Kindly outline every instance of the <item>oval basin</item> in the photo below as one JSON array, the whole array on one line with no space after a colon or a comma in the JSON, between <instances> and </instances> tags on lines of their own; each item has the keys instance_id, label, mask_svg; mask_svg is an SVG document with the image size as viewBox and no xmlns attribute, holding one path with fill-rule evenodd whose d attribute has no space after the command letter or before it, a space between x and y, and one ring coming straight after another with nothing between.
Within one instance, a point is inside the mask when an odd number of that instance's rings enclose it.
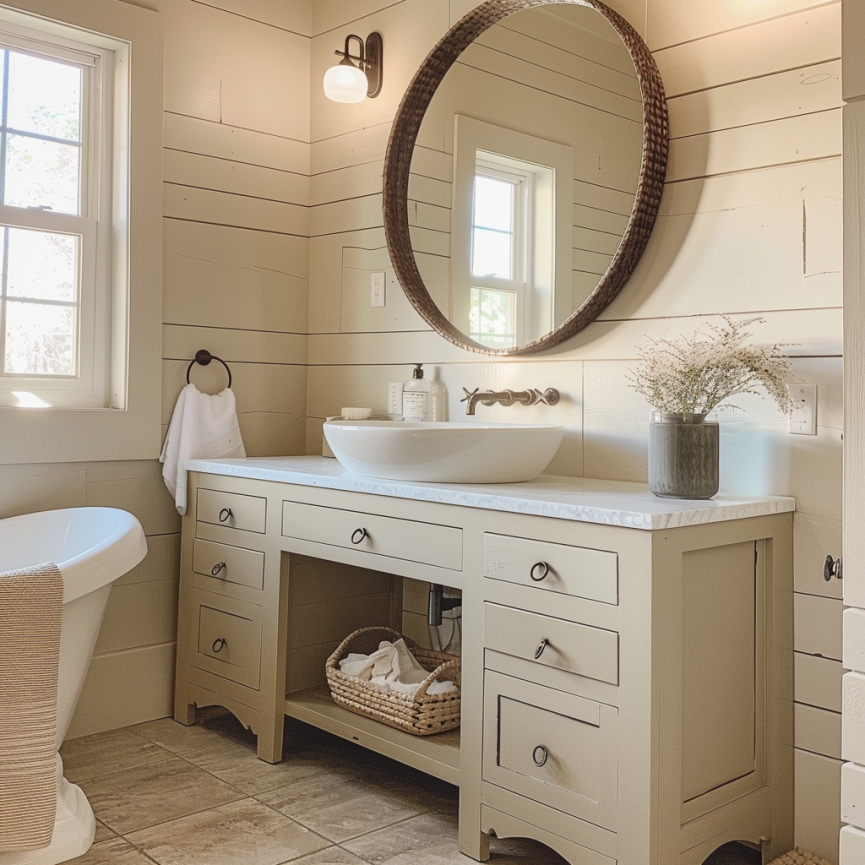
<instances>
[{"instance_id":1,"label":"oval basin","mask_svg":"<svg viewBox=\"0 0 865 865\"><path fill-rule=\"evenodd\" d=\"M147 550L143 530L134 515L120 509L100 507L80 507L32 513L0 520L0 572L16 569L51 561L58 566L64 576L64 604L107 584L130 570L142 560Z\"/></svg>"},{"instance_id":2,"label":"oval basin","mask_svg":"<svg viewBox=\"0 0 865 865\"><path fill-rule=\"evenodd\" d=\"M564 436L564 426L504 424L393 421L329 421L324 423L324 434L334 454L343 466L356 474L393 480L457 483L504 483L530 480L544 470L555 454Z\"/></svg>"}]
</instances>

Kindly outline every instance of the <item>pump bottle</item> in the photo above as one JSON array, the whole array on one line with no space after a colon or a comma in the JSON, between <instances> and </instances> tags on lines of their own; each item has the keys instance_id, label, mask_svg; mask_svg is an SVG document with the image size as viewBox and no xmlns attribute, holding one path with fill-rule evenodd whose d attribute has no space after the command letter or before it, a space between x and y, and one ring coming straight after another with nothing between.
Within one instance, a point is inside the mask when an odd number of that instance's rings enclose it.
<instances>
[{"instance_id":1,"label":"pump bottle","mask_svg":"<svg viewBox=\"0 0 865 865\"><path fill-rule=\"evenodd\" d=\"M412 378L405 382L403 386L403 416L405 420L422 421L430 419L430 382L424 378L423 364L417 363L415 367Z\"/></svg>"}]
</instances>

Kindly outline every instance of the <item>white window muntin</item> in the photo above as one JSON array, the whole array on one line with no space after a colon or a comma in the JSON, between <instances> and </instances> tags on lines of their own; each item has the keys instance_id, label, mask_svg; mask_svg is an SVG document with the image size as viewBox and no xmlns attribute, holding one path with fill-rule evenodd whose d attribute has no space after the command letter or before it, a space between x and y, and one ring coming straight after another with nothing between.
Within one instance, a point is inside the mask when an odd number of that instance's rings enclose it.
<instances>
[{"instance_id":1,"label":"white window muntin","mask_svg":"<svg viewBox=\"0 0 865 865\"><path fill-rule=\"evenodd\" d=\"M0 204L0 227L33 229L79 237L77 336L77 374L73 376L8 374L0 371L0 407L39 404L57 407L104 408L108 405L110 330L111 224L112 165L110 161L113 95L109 73L113 52L94 46L78 46L70 39L52 35L57 45L26 35L25 28L4 21L0 41L1 48L79 67L82 74L82 90L79 170L79 215L62 213L35 207L22 207ZM4 133L39 139L60 140L24 131L4 129ZM118 345L116 349L125 351L125 346Z\"/></svg>"}]
</instances>

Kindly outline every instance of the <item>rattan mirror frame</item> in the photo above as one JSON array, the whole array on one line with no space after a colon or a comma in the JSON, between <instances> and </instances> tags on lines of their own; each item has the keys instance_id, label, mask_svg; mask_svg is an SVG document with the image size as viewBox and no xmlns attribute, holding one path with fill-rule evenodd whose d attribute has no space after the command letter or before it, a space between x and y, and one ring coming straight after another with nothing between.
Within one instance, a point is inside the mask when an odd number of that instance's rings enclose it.
<instances>
[{"instance_id":1,"label":"rattan mirror frame","mask_svg":"<svg viewBox=\"0 0 865 865\"><path fill-rule=\"evenodd\" d=\"M648 242L657 214L665 181L669 132L666 98L658 69L647 46L627 21L599 0L487 0L460 20L433 48L408 86L397 112L388 143L384 165L383 206L386 241L396 276L408 298L422 317L442 336L461 348L486 354L513 356L536 353L557 345L571 337L596 318L616 296L635 268ZM643 143L641 165L634 205L620 245L595 289L575 312L554 330L534 341L508 349L492 349L470 339L447 319L432 300L418 269L411 243L409 220L408 189L413 150L426 111L442 79L461 53L482 33L497 22L519 11L549 5L574 5L593 8L609 22L627 47L635 66L643 101Z\"/></svg>"}]
</instances>

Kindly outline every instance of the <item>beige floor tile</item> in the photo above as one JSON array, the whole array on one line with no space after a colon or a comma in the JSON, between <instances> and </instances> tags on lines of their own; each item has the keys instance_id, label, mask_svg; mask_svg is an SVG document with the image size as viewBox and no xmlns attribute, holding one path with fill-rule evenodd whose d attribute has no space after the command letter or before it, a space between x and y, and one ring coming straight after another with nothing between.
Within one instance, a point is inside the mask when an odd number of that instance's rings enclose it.
<instances>
[{"instance_id":1,"label":"beige floor tile","mask_svg":"<svg viewBox=\"0 0 865 865\"><path fill-rule=\"evenodd\" d=\"M67 779L75 783L101 775L161 761L169 756L165 750L128 729L121 729L69 740L64 743L60 751L64 764L64 774Z\"/></svg>"},{"instance_id":2,"label":"beige floor tile","mask_svg":"<svg viewBox=\"0 0 865 865\"><path fill-rule=\"evenodd\" d=\"M278 865L326 847L328 842L306 828L252 799L244 799L128 835L129 839L162 865Z\"/></svg>"},{"instance_id":3,"label":"beige floor tile","mask_svg":"<svg viewBox=\"0 0 865 865\"><path fill-rule=\"evenodd\" d=\"M457 865L468 865L473 861L459 852L457 838L457 821L455 813L434 813L419 816L379 831L345 842L344 847L373 865ZM525 839L511 839L501 840L492 838L490 863L498 865L568 865L563 858L543 845Z\"/></svg>"},{"instance_id":4,"label":"beige floor tile","mask_svg":"<svg viewBox=\"0 0 865 865\"><path fill-rule=\"evenodd\" d=\"M178 723L171 718L164 718L128 728L140 736L180 757L190 759L217 748L224 740L237 741L234 737L225 735L219 730L212 729L209 724L200 723L187 727Z\"/></svg>"},{"instance_id":5,"label":"beige floor tile","mask_svg":"<svg viewBox=\"0 0 865 865\"><path fill-rule=\"evenodd\" d=\"M400 790L384 792L360 781L349 773L329 773L319 775L260 794L256 798L273 808L305 825L327 838L338 843L365 833L388 826L416 815L425 808L419 803L407 800Z\"/></svg>"},{"instance_id":6,"label":"beige floor tile","mask_svg":"<svg viewBox=\"0 0 865 865\"><path fill-rule=\"evenodd\" d=\"M420 857L430 852L439 857L442 863L459 862L457 843L457 822L455 814L432 813L421 815L381 830L344 842L344 847L364 860L374 865L399 861L401 857L407 861L415 861L410 857Z\"/></svg>"},{"instance_id":7,"label":"beige floor tile","mask_svg":"<svg viewBox=\"0 0 865 865\"><path fill-rule=\"evenodd\" d=\"M340 847L334 846L319 852L292 862L291 865L368 865L363 861L356 856Z\"/></svg>"},{"instance_id":8,"label":"beige floor tile","mask_svg":"<svg viewBox=\"0 0 865 865\"><path fill-rule=\"evenodd\" d=\"M385 795L398 796L403 803L415 807L418 813L454 809L458 807L459 792L457 787L390 759L375 755L358 746L354 746L355 755L342 767L363 783L376 789ZM366 756L374 756L383 761L381 765L376 761L368 761Z\"/></svg>"},{"instance_id":9,"label":"beige floor tile","mask_svg":"<svg viewBox=\"0 0 865 865\"><path fill-rule=\"evenodd\" d=\"M96 820L96 833L94 843L98 843L112 838L117 837L115 832L99 820Z\"/></svg>"},{"instance_id":10,"label":"beige floor tile","mask_svg":"<svg viewBox=\"0 0 865 865\"><path fill-rule=\"evenodd\" d=\"M95 778L82 782L81 786L90 802L97 817L110 828L122 835L243 798L240 792L180 758L170 757L161 762Z\"/></svg>"},{"instance_id":11,"label":"beige floor tile","mask_svg":"<svg viewBox=\"0 0 865 865\"><path fill-rule=\"evenodd\" d=\"M333 749L324 748L319 741L308 736L286 748L286 756L280 764L270 764L257 758L255 735L243 729L233 716L215 718L203 724L185 727L168 718L138 726L136 731L167 750L180 756L247 794L252 795L328 771L334 761Z\"/></svg>"},{"instance_id":12,"label":"beige floor tile","mask_svg":"<svg viewBox=\"0 0 865 865\"><path fill-rule=\"evenodd\" d=\"M198 766L249 795L254 795L329 771L331 766L325 757L301 755L297 756L289 755L279 764L269 764L259 759L254 751L223 747L213 752L189 759Z\"/></svg>"},{"instance_id":13,"label":"beige floor tile","mask_svg":"<svg viewBox=\"0 0 865 865\"><path fill-rule=\"evenodd\" d=\"M94 844L85 855L69 861L69 865L153 865L152 860L135 848L130 843L119 837L114 838Z\"/></svg>"}]
</instances>

